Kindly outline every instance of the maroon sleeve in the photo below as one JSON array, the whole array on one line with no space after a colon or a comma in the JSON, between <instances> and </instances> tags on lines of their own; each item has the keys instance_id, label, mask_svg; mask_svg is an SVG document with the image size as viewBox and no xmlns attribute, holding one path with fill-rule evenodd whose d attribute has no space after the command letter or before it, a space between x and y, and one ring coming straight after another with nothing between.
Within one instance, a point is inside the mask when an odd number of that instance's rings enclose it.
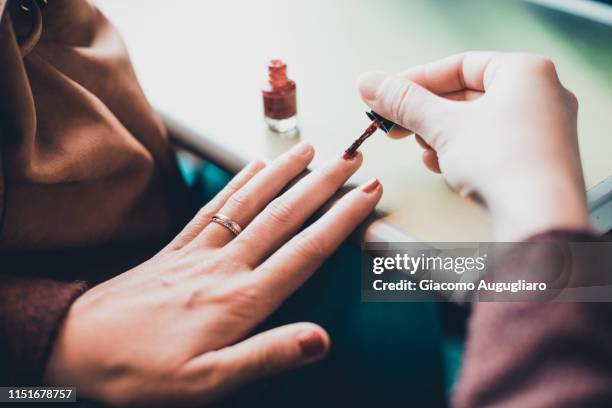
<instances>
[{"instance_id":1,"label":"maroon sleeve","mask_svg":"<svg viewBox=\"0 0 612 408\"><path fill-rule=\"evenodd\" d=\"M489 303L484 302L475 304L469 326L467 345L461 375L453 400L455 407L608 407L612 406L612 303ZM496 265L496 273L514 274L547 265L555 265L555 259L547 259L552 253L543 251L519 265L501 262ZM569 232L551 232L534 237L529 241L600 241L591 233Z\"/></svg>"},{"instance_id":2,"label":"maroon sleeve","mask_svg":"<svg viewBox=\"0 0 612 408\"><path fill-rule=\"evenodd\" d=\"M15 385L36 385L40 383L48 355L58 329L71 304L87 288L84 282L62 282L53 280L37 278L21 278L8 275L0 274L0 386Z\"/></svg>"}]
</instances>

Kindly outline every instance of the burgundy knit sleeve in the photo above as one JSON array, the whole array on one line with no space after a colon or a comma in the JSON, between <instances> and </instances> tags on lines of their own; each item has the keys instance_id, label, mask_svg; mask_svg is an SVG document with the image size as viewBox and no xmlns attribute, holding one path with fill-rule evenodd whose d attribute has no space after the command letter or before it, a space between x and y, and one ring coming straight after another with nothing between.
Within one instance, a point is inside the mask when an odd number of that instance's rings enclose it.
<instances>
[{"instance_id":1,"label":"burgundy knit sleeve","mask_svg":"<svg viewBox=\"0 0 612 408\"><path fill-rule=\"evenodd\" d=\"M84 282L62 282L53 280L37 278L23 278L0 274L0 386L13 385L36 385L40 383L51 347L58 329L71 304L87 288Z\"/></svg>"},{"instance_id":2,"label":"burgundy knit sleeve","mask_svg":"<svg viewBox=\"0 0 612 408\"><path fill-rule=\"evenodd\" d=\"M556 303L552 302L526 303L483 303L475 304L469 326L467 345L461 375L453 400L455 407L587 407L612 406L612 303ZM528 260L519 264L501 261L496 266L496 274L512 274L529 272L529 268L541 268L547 265L556 265L551 252L542 251L530 255ZM560 241L564 242L599 241L598 237L586 232L555 231L534 237L529 241Z\"/></svg>"}]
</instances>

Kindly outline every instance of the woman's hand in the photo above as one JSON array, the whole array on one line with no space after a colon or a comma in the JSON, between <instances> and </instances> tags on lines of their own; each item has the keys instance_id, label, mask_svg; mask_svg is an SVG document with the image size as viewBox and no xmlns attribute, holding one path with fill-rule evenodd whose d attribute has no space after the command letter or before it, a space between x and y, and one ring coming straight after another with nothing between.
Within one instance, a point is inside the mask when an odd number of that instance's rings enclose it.
<instances>
[{"instance_id":1,"label":"woman's hand","mask_svg":"<svg viewBox=\"0 0 612 408\"><path fill-rule=\"evenodd\" d=\"M212 201L206 205L176 238L151 260L88 291L74 303L56 341L46 372L46 384L76 386L80 395L118 405L197 405L209 402L244 383L260 377L319 360L329 348L330 340L322 328L312 323L295 323L245 338L254 327L272 312L307 279L349 234L374 208L382 193L382 187L375 179L345 195L317 221L299 233L300 226L343 185L361 164L361 155L352 160L336 159L310 174L279 196L284 187L306 168L315 153L310 145L302 143L267 166L260 162L251 163ZM215 213L225 214L244 228L243 232L235 238L226 228L210 220Z\"/></svg>"},{"instance_id":2,"label":"woman's hand","mask_svg":"<svg viewBox=\"0 0 612 408\"><path fill-rule=\"evenodd\" d=\"M561 85L552 61L535 55L485 52L468 52L415 68L396 75L375 72L364 75L360 81L361 96L374 111L417 134L417 140L425 149L422 160L431 171L442 172L449 184L463 195L478 195L492 213L498 239L513 241L550 228L589 228L585 199L585 190L577 143L577 102L575 96Z\"/></svg>"}]
</instances>

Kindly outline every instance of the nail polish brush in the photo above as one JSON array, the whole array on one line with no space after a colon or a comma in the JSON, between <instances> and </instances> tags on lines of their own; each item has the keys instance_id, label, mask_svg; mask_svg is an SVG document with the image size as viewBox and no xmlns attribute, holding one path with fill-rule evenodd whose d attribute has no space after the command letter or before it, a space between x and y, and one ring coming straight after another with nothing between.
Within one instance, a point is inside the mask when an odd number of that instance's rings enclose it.
<instances>
[{"instance_id":1,"label":"nail polish brush","mask_svg":"<svg viewBox=\"0 0 612 408\"><path fill-rule=\"evenodd\" d=\"M366 114L372 121L359 138L356 139L345 151L343 157L345 159L349 159L353 158L356 154L357 150L366 139L373 135L376 130L380 128L382 130L387 134L395 125L395 123L391 121L386 119L373 111L366 112Z\"/></svg>"}]
</instances>

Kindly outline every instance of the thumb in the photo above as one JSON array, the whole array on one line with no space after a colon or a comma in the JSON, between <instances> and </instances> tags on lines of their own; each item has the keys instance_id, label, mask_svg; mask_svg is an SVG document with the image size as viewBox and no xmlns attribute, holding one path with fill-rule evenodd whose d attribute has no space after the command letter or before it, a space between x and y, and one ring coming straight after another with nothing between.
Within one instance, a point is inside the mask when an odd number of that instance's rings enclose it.
<instances>
[{"instance_id":1,"label":"thumb","mask_svg":"<svg viewBox=\"0 0 612 408\"><path fill-rule=\"evenodd\" d=\"M440 142L441 125L451 111L457 108L457 102L446 99L434 94L420 85L408 79L382 72L369 72L359 77L359 90L362 98L367 105L378 114L415 133L421 135L426 142L435 149Z\"/></svg>"},{"instance_id":2,"label":"thumb","mask_svg":"<svg viewBox=\"0 0 612 408\"><path fill-rule=\"evenodd\" d=\"M190 362L191 368L200 366L202 374L210 373L210 367L214 367L217 372L215 376L219 381L223 394L245 383L293 368L309 364L319 360L326 354L330 346L330 340L324 329L312 323L303 322L283 326L260 333L232 346L226 347L217 351L209 352L197 357Z\"/></svg>"}]
</instances>

